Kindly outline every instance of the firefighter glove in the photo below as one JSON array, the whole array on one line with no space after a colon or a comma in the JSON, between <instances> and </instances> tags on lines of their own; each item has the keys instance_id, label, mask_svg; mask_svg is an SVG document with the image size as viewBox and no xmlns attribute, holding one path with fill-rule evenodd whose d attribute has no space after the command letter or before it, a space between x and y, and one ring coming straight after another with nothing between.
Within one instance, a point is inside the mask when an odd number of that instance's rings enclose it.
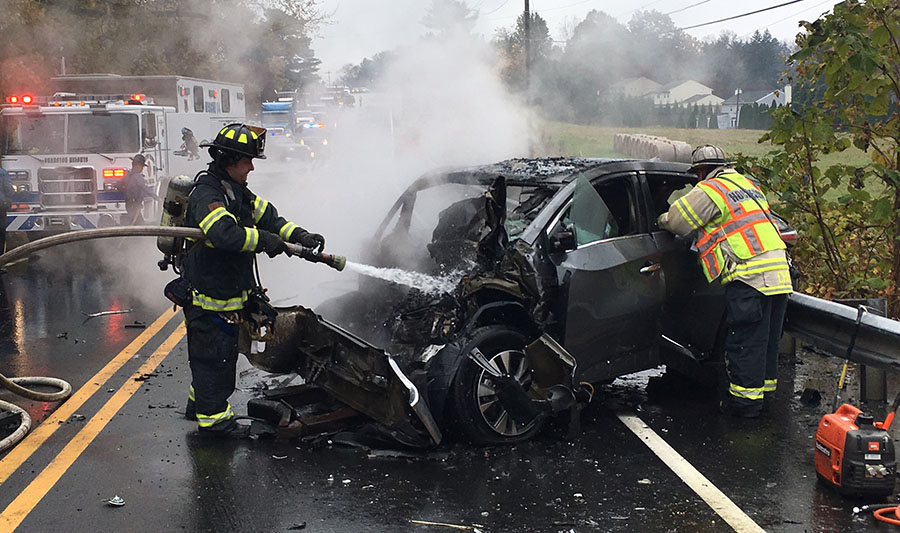
<instances>
[{"instance_id":1,"label":"firefighter glove","mask_svg":"<svg viewBox=\"0 0 900 533\"><path fill-rule=\"evenodd\" d=\"M289 252L288 248L285 242L276 234L262 230L259 230L259 235L260 247L258 251L263 251L271 258L273 258L280 254Z\"/></svg>"},{"instance_id":2,"label":"firefighter glove","mask_svg":"<svg viewBox=\"0 0 900 533\"><path fill-rule=\"evenodd\" d=\"M325 244L325 238L321 235L303 230L295 235L292 235L292 242L297 243L306 248L317 249L320 251L324 250Z\"/></svg>"}]
</instances>

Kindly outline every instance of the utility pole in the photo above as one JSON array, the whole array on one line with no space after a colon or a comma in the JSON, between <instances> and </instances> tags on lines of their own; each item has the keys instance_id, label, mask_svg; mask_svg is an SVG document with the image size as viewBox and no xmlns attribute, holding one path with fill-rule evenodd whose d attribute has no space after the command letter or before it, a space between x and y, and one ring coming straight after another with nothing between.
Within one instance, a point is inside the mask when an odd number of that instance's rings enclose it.
<instances>
[{"instance_id":1,"label":"utility pole","mask_svg":"<svg viewBox=\"0 0 900 533\"><path fill-rule=\"evenodd\" d=\"M524 35L525 45L524 49L525 59L525 80L526 102L529 126L529 131L531 128L531 117L532 111L531 106L532 102L531 85L531 39L530 24L531 20L530 13L529 0L524 0ZM535 156L533 142L529 141L528 154L531 158Z\"/></svg>"},{"instance_id":2,"label":"utility pole","mask_svg":"<svg viewBox=\"0 0 900 533\"><path fill-rule=\"evenodd\" d=\"M524 49L525 59L525 69L526 101L530 106L531 103L531 38L530 25L531 19L530 15L529 0L524 0L524 35L525 45Z\"/></svg>"}]
</instances>

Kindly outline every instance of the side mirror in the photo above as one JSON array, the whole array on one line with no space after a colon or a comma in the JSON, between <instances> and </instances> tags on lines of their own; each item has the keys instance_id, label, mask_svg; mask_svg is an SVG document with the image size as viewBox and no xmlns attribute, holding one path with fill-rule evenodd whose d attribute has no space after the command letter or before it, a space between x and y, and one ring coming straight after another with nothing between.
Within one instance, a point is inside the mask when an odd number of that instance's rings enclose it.
<instances>
[{"instance_id":1,"label":"side mirror","mask_svg":"<svg viewBox=\"0 0 900 533\"><path fill-rule=\"evenodd\" d=\"M550 253L564 253L577 248L577 243L573 229L566 229L558 232L551 236L549 240L549 249Z\"/></svg>"}]
</instances>

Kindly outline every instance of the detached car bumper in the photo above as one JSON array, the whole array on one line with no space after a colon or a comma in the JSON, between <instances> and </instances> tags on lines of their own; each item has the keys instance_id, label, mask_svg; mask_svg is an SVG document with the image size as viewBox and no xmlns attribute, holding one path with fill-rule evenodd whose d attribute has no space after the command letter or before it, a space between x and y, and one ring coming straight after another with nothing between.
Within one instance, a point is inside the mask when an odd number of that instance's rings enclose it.
<instances>
[{"instance_id":1,"label":"detached car bumper","mask_svg":"<svg viewBox=\"0 0 900 533\"><path fill-rule=\"evenodd\" d=\"M297 373L308 382L319 387L350 407L385 426L396 440L407 445L423 448L441 443L442 435L425 401L425 397L401 369L397 362L391 355L338 326L322 318L309 309L298 306L279 309L274 331L264 336L265 349L254 354L249 348L249 334L242 337L243 351L255 367L273 373Z\"/></svg>"}]
</instances>

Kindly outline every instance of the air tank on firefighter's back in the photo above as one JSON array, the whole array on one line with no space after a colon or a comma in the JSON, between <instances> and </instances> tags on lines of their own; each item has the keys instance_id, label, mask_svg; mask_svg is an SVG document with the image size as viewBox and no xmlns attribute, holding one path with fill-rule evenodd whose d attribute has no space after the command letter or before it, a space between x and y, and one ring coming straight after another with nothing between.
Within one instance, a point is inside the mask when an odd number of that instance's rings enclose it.
<instances>
[{"instance_id":1,"label":"air tank on firefighter's back","mask_svg":"<svg viewBox=\"0 0 900 533\"><path fill-rule=\"evenodd\" d=\"M195 185L195 180L183 174L172 178L168 184L162 210L160 226L169 227L183 227L189 195ZM158 236L157 241L157 248L166 256L158 264L161 269L165 270L169 263L173 265L177 271L180 267L180 253L183 247L183 237L170 237Z\"/></svg>"}]
</instances>

